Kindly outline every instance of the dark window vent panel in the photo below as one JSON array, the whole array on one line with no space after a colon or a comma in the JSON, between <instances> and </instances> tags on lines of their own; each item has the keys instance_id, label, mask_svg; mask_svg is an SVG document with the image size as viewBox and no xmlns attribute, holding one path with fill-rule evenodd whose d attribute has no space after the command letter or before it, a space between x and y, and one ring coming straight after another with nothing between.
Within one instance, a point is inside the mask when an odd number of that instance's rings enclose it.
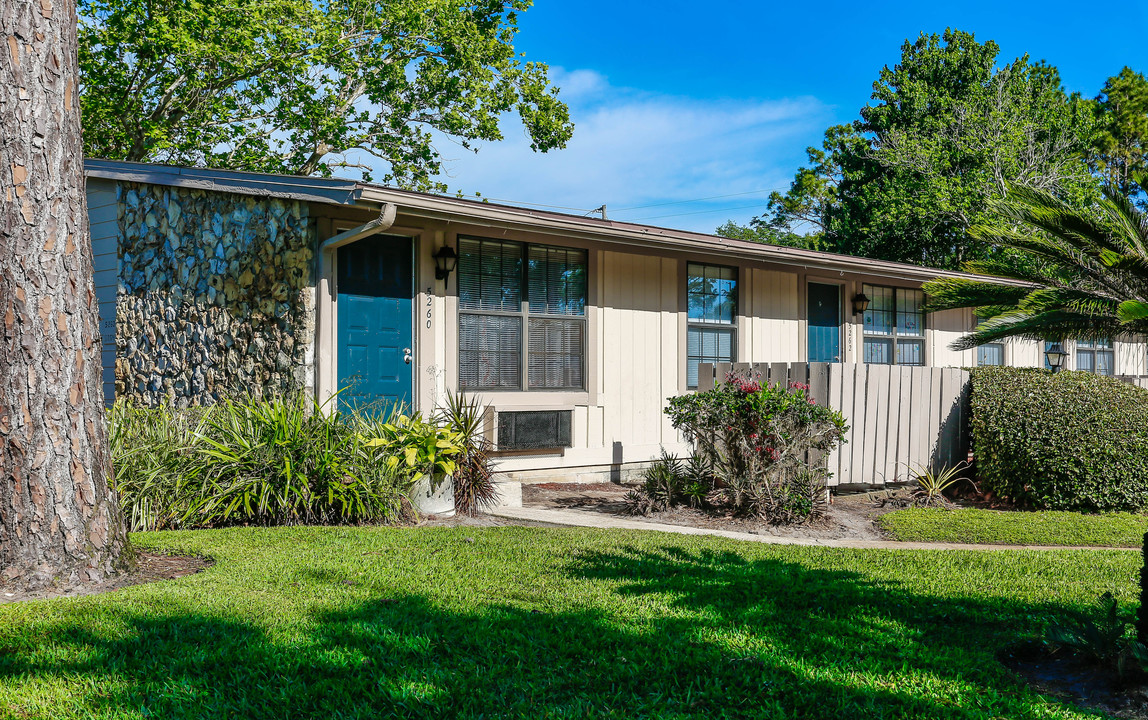
<instances>
[{"instance_id":1,"label":"dark window vent panel","mask_svg":"<svg viewBox=\"0 0 1148 720\"><path fill-rule=\"evenodd\" d=\"M565 410L557 411L533 411L501 412L497 413L498 423L497 448L501 450L542 449L564 448L571 446L571 419L572 411Z\"/></svg>"}]
</instances>

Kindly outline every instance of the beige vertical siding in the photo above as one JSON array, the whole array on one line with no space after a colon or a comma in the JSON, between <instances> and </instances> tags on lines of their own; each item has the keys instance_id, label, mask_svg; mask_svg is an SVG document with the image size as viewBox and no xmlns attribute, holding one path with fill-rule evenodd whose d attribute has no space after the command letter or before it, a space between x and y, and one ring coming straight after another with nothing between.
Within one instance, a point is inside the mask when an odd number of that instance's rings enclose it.
<instances>
[{"instance_id":1,"label":"beige vertical siding","mask_svg":"<svg viewBox=\"0 0 1148 720\"><path fill-rule=\"evenodd\" d=\"M1117 340L1114 344L1115 354L1115 374L1120 375L1143 375L1148 374L1148 368L1145 367L1148 360L1148 353L1143 342L1133 342Z\"/></svg>"},{"instance_id":2,"label":"beige vertical siding","mask_svg":"<svg viewBox=\"0 0 1148 720\"><path fill-rule=\"evenodd\" d=\"M599 400L603 415L603 447L612 448L614 443L622 443L623 461L646 460L659 446L678 443L677 434L665 420L663 409L665 398L678 394L685 358L679 351L679 334L685 330L679 314L679 265L676 259L604 251L601 269L602 305L600 309L601 389Z\"/></svg>"},{"instance_id":3,"label":"beige vertical siding","mask_svg":"<svg viewBox=\"0 0 1148 720\"><path fill-rule=\"evenodd\" d=\"M1030 340L1016 339L1006 342L1006 364L1013 367L1044 367L1043 342Z\"/></svg>"},{"instance_id":4,"label":"beige vertical siding","mask_svg":"<svg viewBox=\"0 0 1148 720\"><path fill-rule=\"evenodd\" d=\"M741 335L738 340L738 362L796 362L805 360L805 355L800 308L802 299L797 274L752 268L743 273L745 287L741 291L742 300L740 329Z\"/></svg>"},{"instance_id":5,"label":"beige vertical siding","mask_svg":"<svg viewBox=\"0 0 1148 720\"><path fill-rule=\"evenodd\" d=\"M959 309L933 313L928 317L927 324L930 341L929 355L926 359L926 363L935 367L968 367L976 364L976 352L972 350L958 351L950 348L950 344L968 332L975 325L971 310Z\"/></svg>"}]
</instances>

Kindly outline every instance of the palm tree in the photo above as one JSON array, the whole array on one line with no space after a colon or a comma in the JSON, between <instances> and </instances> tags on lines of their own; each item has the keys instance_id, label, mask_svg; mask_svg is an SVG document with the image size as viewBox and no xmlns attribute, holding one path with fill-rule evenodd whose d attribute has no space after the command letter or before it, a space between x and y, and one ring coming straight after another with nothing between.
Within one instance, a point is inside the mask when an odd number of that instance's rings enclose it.
<instances>
[{"instance_id":1,"label":"palm tree","mask_svg":"<svg viewBox=\"0 0 1148 720\"><path fill-rule=\"evenodd\" d=\"M951 344L954 349L969 349L985 343L1016 337L1034 339L1101 339L1123 334L1148 335L1148 215L1138 210L1128 197L1111 188L1105 189L1100 199L1084 208L1046 192L1014 185L1005 198L994 203L998 222L971 228L971 235L1005 249L997 257L965 264L966 270L1000 279L942 278L925 284L929 311L974 307L983 321L972 331ZM1140 604L1136 620L1137 640L1148 645L1148 537L1145 533L1140 581Z\"/></svg>"},{"instance_id":2,"label":"palm tree","mask_svg":"<svg viewBox=\"0 0 1148 720\"><path fill-rule=\"evenodd\" d=\"M1051 193L1013 185L1005 198L995 202L996 223L971 227L972 236L1003 249L996 257L965 264L967 271L1000 279L944 278L925 283L929 311L974 307L982 321L973 331L951 344L961 350L1009 338L1094 340L1129 334L1148 334L1148 217L1127 197L1109 188L1090 206L1079 207Z\"/></svg>"}]
</instances>

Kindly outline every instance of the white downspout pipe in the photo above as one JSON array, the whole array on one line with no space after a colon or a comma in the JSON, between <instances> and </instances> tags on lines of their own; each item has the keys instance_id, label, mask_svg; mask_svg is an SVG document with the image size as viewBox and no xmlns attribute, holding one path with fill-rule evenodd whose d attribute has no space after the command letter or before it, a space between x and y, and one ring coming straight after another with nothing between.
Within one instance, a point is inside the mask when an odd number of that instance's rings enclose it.
<instances>
[{"instance_id":1,"label":"white downspout pipe","mask_svg":"<svg viewBox=\"0 0 1148 720\"><path fill-rule=\"evenodd\" d=\"M335 312L335 289L332 271L335 251L339 248L374 234L388 230L394 224L397 213L397 204L385 202L378 217L366 223L337 234L321 242L318 249L318 269L316 291L316 335L317 341L316 364L316 393L320 403L326 403L336 391L335 358L337 347L337 336Z\"/></svg>"}]
</instances>

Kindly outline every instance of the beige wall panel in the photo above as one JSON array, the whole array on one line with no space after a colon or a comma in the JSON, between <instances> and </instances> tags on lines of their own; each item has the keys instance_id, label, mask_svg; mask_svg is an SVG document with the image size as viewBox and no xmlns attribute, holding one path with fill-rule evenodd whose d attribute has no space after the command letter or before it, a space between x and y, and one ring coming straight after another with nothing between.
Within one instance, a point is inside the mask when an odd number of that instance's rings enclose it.
<instances>
[{"instance_id":1,"label":"beige wall panel","mask_svg":"<svg viewBox=\"0 0 1148 720\"><path fill-rule=\"evenodd\" d=\"M1043 353L1043 343L1039 341L1017 339L1006 342L1006 361L1009 366L1016 367L1043 367L1044 362Z\"/></svg>"},{"instance_id":2,"label":"beige wall panel","mask_svg":"<svg viewBox=\"0 0 1148 720\"><path fill-rule=\"evenodd\" d=\"M678 392L679 363L683 361L678 355L678 263L673 259L605 251L603 259L602 361L603 392L600 401L604 411L603 446L611 450L614 442L622 442L624 461L645 460L642 448L659 447L666 441L677 442L676 434L668 424L663 413L664 399Z\"/></svg>"},{"instance_id":3,"label":"beige wall panel","mask_svg":"<svg viewBox=\"0 0 1148 720\"><path fill-rule=\"evenodd\" d=\"M749 327L748 352L738 352L738 359L743 362L798 362L807 360L801 355L798 276L794 273L754 269L750 272L746 290L749 302L744 304L741 310L747 317L746 321Z\"/></svg>"},{"instance_id":4,"label":"beige wall panel","mask_svg":"<svg viewBox=\"0 0 1148 720\"><path fill-rule=\"evenodd\" d=\"M1144 344L1140 342L1126 342L1117 340L1114 344L1115 354L1116 375L1142 375L1147 374L1145 366L1147 352Z\"/></svg>"},{"instance_id":5,"label":"beige wall panel","mask_svg":"<svg viewBox=\"0 0 1148 720\"><path fill-rule=\"evenodd\" d=\"M974 350L959 351L953 350L949 347L951 343L967 333L973 326L973 318L971 310L959 309L933 313L928 316L928 324L931 341L931 356L925 360L933 367L966 367L975 365L976 355Z\"/></svg>"}]
</instances>

